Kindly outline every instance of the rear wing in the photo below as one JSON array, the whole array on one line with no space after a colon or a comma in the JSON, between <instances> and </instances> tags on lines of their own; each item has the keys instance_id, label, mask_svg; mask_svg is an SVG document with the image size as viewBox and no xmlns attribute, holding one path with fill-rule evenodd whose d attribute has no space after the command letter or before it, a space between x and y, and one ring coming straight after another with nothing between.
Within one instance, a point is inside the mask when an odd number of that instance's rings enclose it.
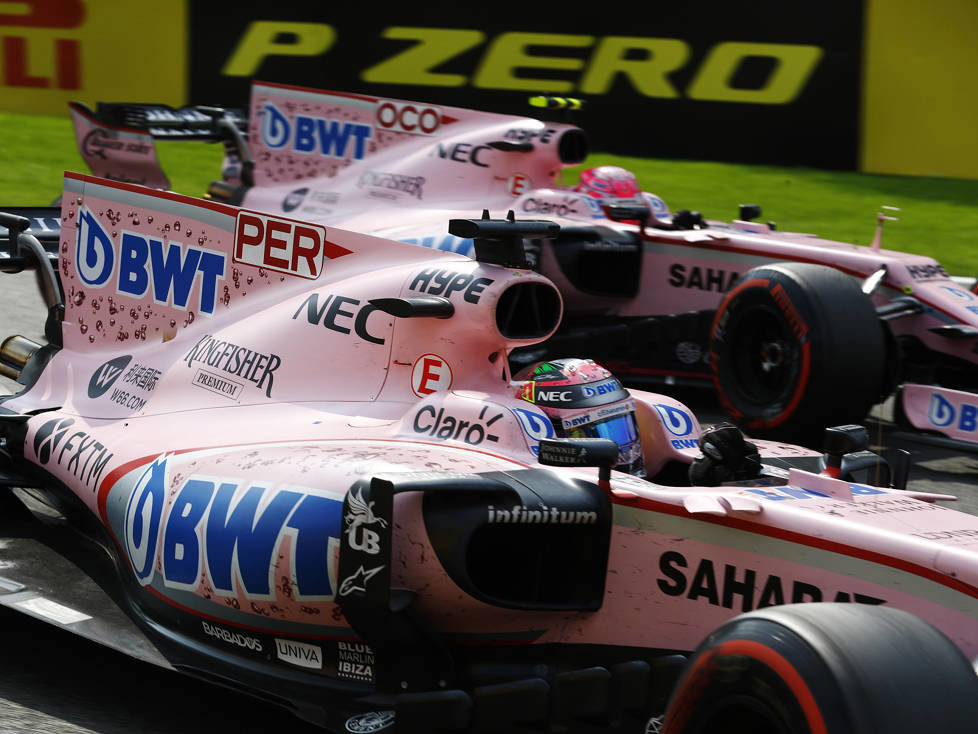
<instances>
[{"instance_id":1,"label":"rear wing","mask_svg":"<svg viewBox=\"0 0 978 734\"><path fill-rule=\"evenodd\" d=\"M132 103L98 103L95 112L81 103L71 102L69 108L79 152L95 176L165 190L170 189L170 183L157 158L154 140L191 140L224 143L225 159L222 171L223 180L233 187L242 182L250 183L252 163L246 139L247 119L243 110L212 107L191 107L175 108L164 105Z\"/></svg>"}]
</instances>

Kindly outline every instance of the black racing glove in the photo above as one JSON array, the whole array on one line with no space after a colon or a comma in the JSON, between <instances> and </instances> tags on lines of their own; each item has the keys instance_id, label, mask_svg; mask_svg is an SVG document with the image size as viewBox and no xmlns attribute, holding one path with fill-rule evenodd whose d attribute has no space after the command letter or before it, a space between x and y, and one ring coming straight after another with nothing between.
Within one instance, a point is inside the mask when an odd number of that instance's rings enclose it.
<instances>
[{"instance_id":1,"label":"black racing glove","mask_svg":"<svg viewBox=\"0 0 978 734\"><path fill-rule=\"evenodd\" d=\"M721 423L704 432L700 438L699 446L703 454L696 458L689 468L689 479L693 486L717 486L727 482L757 478L761 471L761 461L756 445L746 440L741 431L732 423Z\"/></svg>"}]
</instances>

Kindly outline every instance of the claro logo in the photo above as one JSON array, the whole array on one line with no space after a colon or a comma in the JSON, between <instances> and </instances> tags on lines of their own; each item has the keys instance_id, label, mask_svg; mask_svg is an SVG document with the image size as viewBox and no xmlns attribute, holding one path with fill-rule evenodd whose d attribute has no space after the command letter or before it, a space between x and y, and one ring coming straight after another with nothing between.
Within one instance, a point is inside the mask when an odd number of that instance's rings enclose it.
<instances>
[{"instance_id":1,"label":"claro logo","mask_svg":"<svg viewBox=\"0 0 978 734\"><path fill-rule=\"evenodd\" d=\"M463 87L535 92L544 88L555 94L607 95L623 76L638 95L655 98L686 98L703 101L776 105L789 104L801 93L823 57L823 49L814 45L724 41L714 44L700 61L689 43L677 38L517 32L503 32L491 38L480 30L397 26L380 31L381 38L396 40L402 50L359 72L360 79L369 84L402 84L438 87ZM340 34L334 27L320 23L256 20L249 24L235 46L221 72L228 76L250 77L266 58L278 56L319 57L329 52ZM437 126L434 113L426 118L421 110L391 108L379 122L383 126L426 135ZM770 61L770 69L759 85L734 86L734 80L743 65L758 59ZM688 83L681 89L673 80L678 72L686 72L695 67ZM293 39L288 45L277 40L285 33ZM440 70L450 66L452 72Z\"/></svg>"}]
</instances>

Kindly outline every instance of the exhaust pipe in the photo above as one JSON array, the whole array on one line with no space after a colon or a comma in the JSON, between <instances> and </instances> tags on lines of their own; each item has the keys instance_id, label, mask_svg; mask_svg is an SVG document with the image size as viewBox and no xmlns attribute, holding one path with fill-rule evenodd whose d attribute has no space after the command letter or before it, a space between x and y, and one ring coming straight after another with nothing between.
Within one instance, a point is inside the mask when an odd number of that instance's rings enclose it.
<instances>
[{"instance_id":1,"label":"exhaust pipe","mask_svg":"<svg viewBox=\"0 0 978 734\"><path fill-rule=\"evenodd\" d=\"M17 380L29 360L42 345L24 336L14 335L5 339L0 347L0 374L11 379Z\"/></svg>"}]
</instances>

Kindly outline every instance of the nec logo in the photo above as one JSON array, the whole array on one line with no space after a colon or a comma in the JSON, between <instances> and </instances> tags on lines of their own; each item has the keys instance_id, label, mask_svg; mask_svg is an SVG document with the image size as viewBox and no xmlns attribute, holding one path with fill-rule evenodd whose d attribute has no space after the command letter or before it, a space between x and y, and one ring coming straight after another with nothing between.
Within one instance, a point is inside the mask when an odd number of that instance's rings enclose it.
<instances>
[{"instance_id":1,"label":"nec logo","mask_svg":"<svg viewBox=\"0 0 978 734\"><path fill-rule=\"evenodd\" d=\"M571 399L571 391L557 391L537 390L537 400L543 402L569 402Z\"/></svg>"},{"instance_id":2,"label":"nec logo","mask_svg":"<svg viewBox=\"0 0 978 734\"><path fill-rule=\"evenodd\" d=\"M91 288L103 288L115 277L116 292L140 299L151 293L155 303L184 310L188 308L192 291L197 291L197 305L200 313L210 315L214 313L218 280L225 278L226 256L222 253L171 240L165 242L142 234L126 231L121 232L121 242L117 251L111 239L94 214L86 207L80 207L78 220L75 259L75 267L81 281Z\"/></svg>"},{"instance_id":3,"label":"nec logo","mask_svg":"<svg viewBox=\"0 0 978 734\"><path fill-rule=\"evenodd\" d=\"M397 132L426 135L433 135L440 127L442 120L441 111L433 107L420 107L410 103L404 103L389 101L385 101L378 104L376 115L377 124L381 129Z\"/></svg>"},{"instance_id":4,"label":"nec logo","mask_svg":"<svg viewBox=\"0 0 978 734\"><path fill-rule=\"evenodd\" d=\"M233 261L311 279L317 279L322 271L324 260L348 254L350 251L326 241L326 231L324 227L294 220L279 218L242 210L237 213Z\"/></svg>"}]
</instances>

